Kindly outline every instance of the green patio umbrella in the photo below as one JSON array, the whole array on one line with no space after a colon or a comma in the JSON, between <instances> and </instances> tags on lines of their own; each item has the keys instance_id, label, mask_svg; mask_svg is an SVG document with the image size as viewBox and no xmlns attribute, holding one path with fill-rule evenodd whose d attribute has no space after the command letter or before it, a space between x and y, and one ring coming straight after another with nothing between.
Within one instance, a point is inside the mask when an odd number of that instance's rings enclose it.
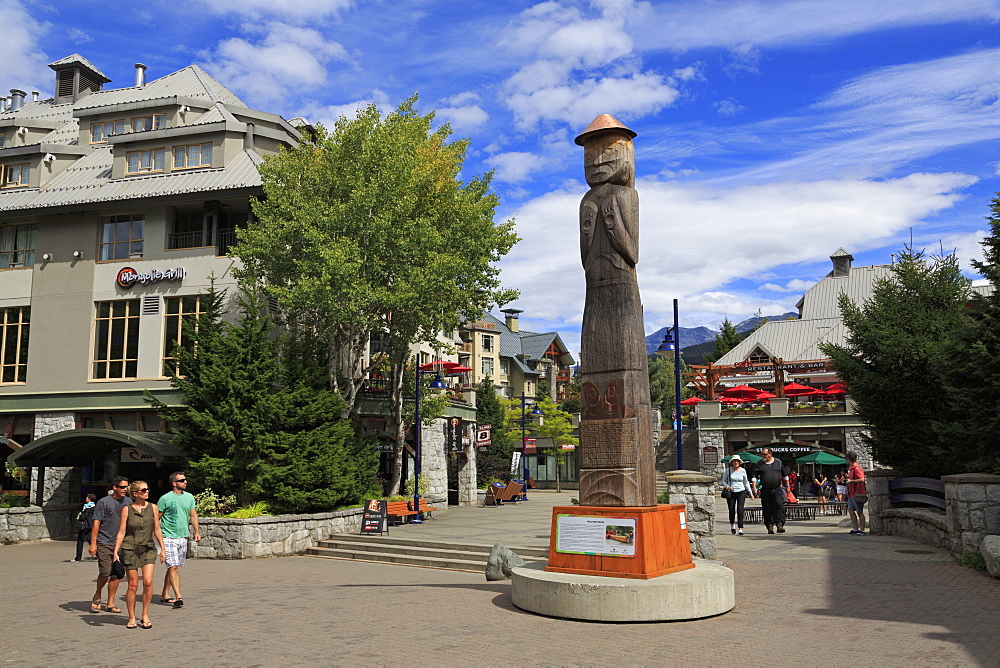
<instances>
[{"instance_id":1,"label":"green patio umbrella","mask_svg":"<svg viewBox=\"0 0 1000 668\"><path fill-rule=\"evenodd\" d=\"M796 461L799 463L815 463L821 465L841 465L846 464L846 459L831 454L823 451L817 451L801 457Z\"/></svg>"},{"instance_id":2,"label":"green patio umbrella","mask_svg":"<svg viewBox=\"0 0 1000 668\"><path fill-rule=\"evenodd\" d=\"M748 452L740 452L740 457L743 461L747 461L752 463L756 463L762 460L763 458L755 454ZM732 457L733 456L726 456L722 461L728 464Z\"/></svg>"}]
</instances>

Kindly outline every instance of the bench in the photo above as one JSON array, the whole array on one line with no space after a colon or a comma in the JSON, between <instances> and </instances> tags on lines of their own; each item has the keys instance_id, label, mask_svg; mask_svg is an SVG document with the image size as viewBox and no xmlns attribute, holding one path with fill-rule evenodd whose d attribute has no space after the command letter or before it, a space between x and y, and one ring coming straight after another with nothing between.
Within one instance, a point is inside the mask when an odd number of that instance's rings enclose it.
<instances>
[{"instance_id":1,"label":"bench","mask_svg":"<svg viewBox=\"0 0 1000 668\"><path fill-rule=\"evenodd\" d=\"M387 518L393 526L397 526L397 524L389 518L396 517L405 520L405 517L416 516L418 513L410 508L410 501L396 501L387 503Z\"/></svg>"},{"instance_id":2,"label":"bench","mask_svg":"<svg viewBox=\"0 0 1000 668\"><path fill-rule=\"evenodd\" d=\"M931 491L944 494L944 484L942 480L918 477L908 477L891 480L889 484L889 492L896 492L891 495L890 502L894 505L902 503L914 503L930 506L946 510L946 502L944 498L922 493L898 493L899 490Z\"/></svg>"},{"instance_id":3,"label":"bench","mask_svg":"<svg viewBox=\"0 0 1000 668\"><path fill-rule=\"evenodd\" d=\"M487 488L485 497L483 501L483 507L500 507L501 503L498 496L504 488L503 486L498 483L491 483Z\"/></svg>"},{"instance_id":4,"label":"bench","mask_svg":"<svg viewBox=\"0 0 1000 668\"><path fill-rule=\"evenodd\" d=\"M420 497L416 511L428 519L435 519L430 514L437 510L437 508L429 506L425 498L421 498ZM413 501L408 501L408 507L412 510L413 508Z\"/></svg>"},{"instance_id":5,"label":"bench","mask_svg":"<svg viewBox=\"0 0 1000 668\"><path fill-rule=\"evenodd\" d=\"M503 488L497 498L499 501L509 503L515 503L521 500L524 493L524 485L512 480Z\"/></svg>"}]
</instances>

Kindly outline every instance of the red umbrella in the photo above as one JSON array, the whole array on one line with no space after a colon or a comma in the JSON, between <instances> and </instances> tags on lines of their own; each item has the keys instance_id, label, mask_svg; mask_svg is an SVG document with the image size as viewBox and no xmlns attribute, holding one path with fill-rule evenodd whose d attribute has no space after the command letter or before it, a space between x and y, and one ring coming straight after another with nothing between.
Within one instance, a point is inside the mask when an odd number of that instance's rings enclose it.
<instances>
[{"instance_id":1,"label":"red umbrella","mask_svg":"<svg viewBox=\"0 0 1000 668\"><path fill-rule=\"evenodd\" d=\"M786 396L798 396L809 395L818 393L818 391L811 387L805 386L794 382L785 385L783 389Z\"/></svg>"},{"instance_id":2,"label":"red umbrella","mask_svg":"<svg viewBox=\"0 0 1000 668\"><path fill-rule=\"evenodd\" d=\"M848 392L842 387L838 387L830 386L823 391L823 394L828 395L844 395Z\"/></svg>"},{"instance_id":3,"label":"red umbrella","mask_svg":"<svg viewBox=\"0 0 1000 668\"><path fill-rule=\"evenodd\" d=\"M720 400L721 403L732 404L736 404L743 403L748 400L744 398L732 397L721 397Z\"/></svg>"},{"instance_id":4,"label":"red umbrella","mask_svg":"<svg viewBox=\"0 0 1000 668\"><path fill-rule=\"evenodd\" d=\"M759 395L761 391L746 385L737 385L737 386L729 388L721 393L721 397L726 398L740 398L744 400L753 400Z\"/></svg>"},{"instance_id":5,"label":"red umbrella","mask_svg":"<svg viewBox=\"0 0 1000 668\"><path fill-rule=\"evenodd\" d=\"M701 398L697 397L691 397L681 401L680 404L685 406L694 405L705 400Z\"/></svg>"},{"instance_id":6,"label":"red umbrella","mask_svg":"<svg viewBox=\"0 0 1000 668\"><path fill-rule=\"evenodd\" d=\"M451 361L444 361L438 360L424 364L419 367L420 370L449 370L455 367L462 366L459 363Z\"/></svg>"},{"instance_id":7,"label":"red umbrella","mask_svg":"<svg viewBox=\"0 0 1000 668\"><path fill-rule=\"evenodd\" d=\"M756 398L757 401L768 400L773 399L771 398L776 398L776 395L766 391L761 391Z\"/></svg>"},{"instance_id":8,"label":"red umbrella","mask_svg":"<svg viewBox=\"0 0 1000 668\"><path fill-rule=\"evenodd\" d=\"M456 365L458 366L451 367L447 369L445 375L455 375L472 372L474 370L470 368L462 365Z\"/></svg>"}]
</instances>

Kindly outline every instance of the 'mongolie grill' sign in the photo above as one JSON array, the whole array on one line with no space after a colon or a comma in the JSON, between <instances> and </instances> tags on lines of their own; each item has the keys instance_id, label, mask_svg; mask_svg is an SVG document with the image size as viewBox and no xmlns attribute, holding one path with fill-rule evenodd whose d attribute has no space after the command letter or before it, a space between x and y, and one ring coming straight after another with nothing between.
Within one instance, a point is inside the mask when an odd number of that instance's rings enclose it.
<instances>
[{"instance_id":1,"label":"'mongolie grill' sign","mask_svg":"<svg viewBox=\"0 0 1000 668\"><path fill-rule=\"evenodd\" d=\"M180 267L161 271L153 269L147 272L139 273L132 267L124 267L119 272L117 278L117 284L124 289L129 289L137 283L145 285L146 284L161 281L172 281L183 280L185 273L184 268Z\"/></svg>"}]
</instances>

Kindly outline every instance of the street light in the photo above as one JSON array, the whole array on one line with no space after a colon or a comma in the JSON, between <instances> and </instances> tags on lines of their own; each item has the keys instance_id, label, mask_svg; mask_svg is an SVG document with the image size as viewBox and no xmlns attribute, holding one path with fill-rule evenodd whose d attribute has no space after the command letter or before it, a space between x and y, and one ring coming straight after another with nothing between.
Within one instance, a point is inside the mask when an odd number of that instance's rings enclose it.
<instances>
[{"instance_id":1,"label":"street light","mask_svg":"<svg viewBox=\"0 0 1000 668\"><path fill-rule=\"evenodd\" d=\"M523 472L524 485L523 496L523 500L528 500L527 491L530 472L526 457L526 409L529 404L523 390L520 399L521 399L522 418L521 417L522 436L521 461ZM537 404L532 404L534 407L531 413L532 416L541 416L543 413Z\"/></svg>"},{"instance_id":2,"label":"street light","mask_svg":"<svg viewBox=\"0 0 1000 668\"><path fill-rule=\"evenodd\" d=\"M420 418L420 380L422 374L435 373L436 377L430 384L430 389L442 389L447 387L442 380L439 372L433 369L421 370L418 366L416 370L415 397L415 430L414 435L415 439L414 458L414 508L415 514L410 524L423 524L420 518L419 505L420 496L419 489L421 438L422 428Z\"/></svg>"},{"instance_id":3,"label":"street light","mask_svg":"<svg viewBox=\"0 0 1000 668\"><path fill-rule=\"evenodd\" d=\"M673 299L673 327L667 331L663 341L655 353L659 356L667 356L671 350L674 355L675 397L675 410L676 420L674 424L676 433L677 465L678 469L682 469L682 442L681 393L680 350L678 316L678 299Z\"/></svg>"}]
</instances>

